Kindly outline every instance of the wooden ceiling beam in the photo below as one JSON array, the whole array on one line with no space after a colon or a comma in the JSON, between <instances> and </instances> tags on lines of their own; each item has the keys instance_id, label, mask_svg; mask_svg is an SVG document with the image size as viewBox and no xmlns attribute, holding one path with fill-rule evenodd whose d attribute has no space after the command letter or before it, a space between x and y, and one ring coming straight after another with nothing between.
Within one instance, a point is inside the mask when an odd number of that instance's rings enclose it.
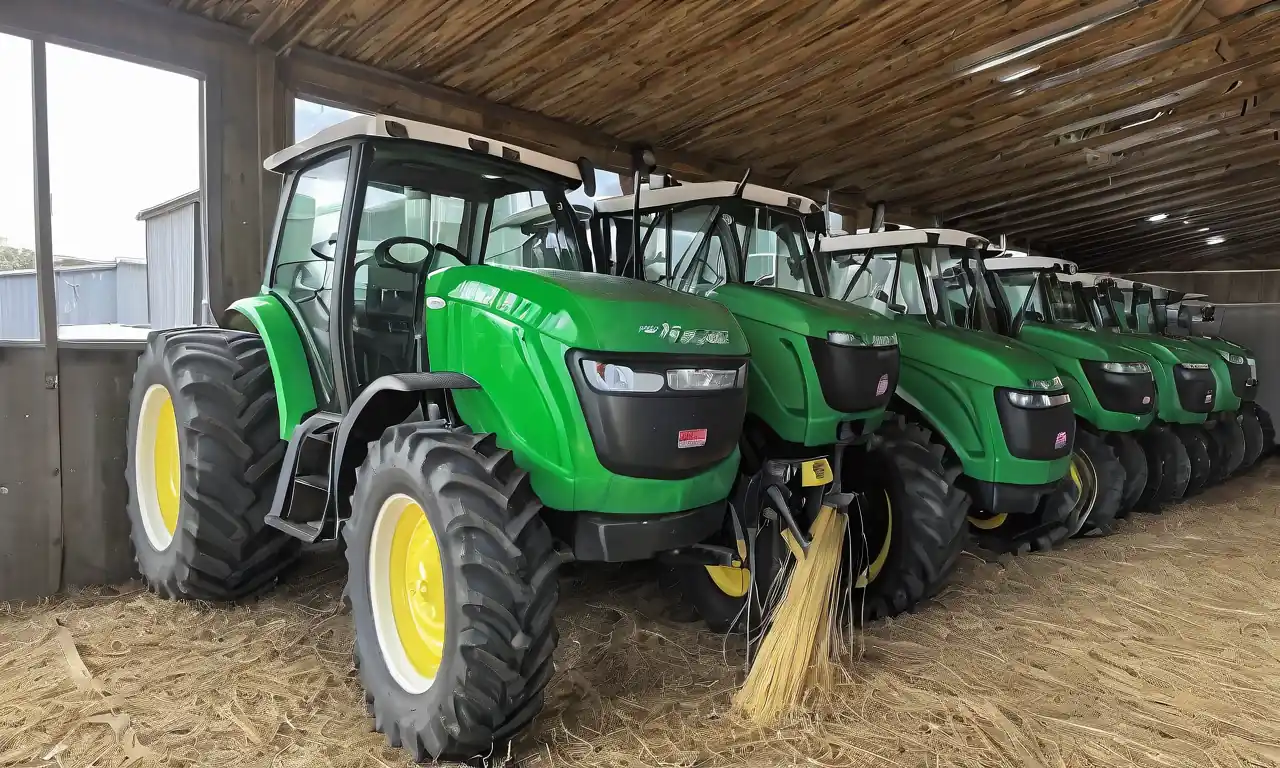
<instances>
[{"instance_id":1,"label":"wooden ceiling beam","mask_svg":"<svg viewBox=\"0 0 1280 768\"><path fill-rule=\"evenodd\" d=\"M1271 245L1280 229L1280 223L1271 223L1248 234L1218 245L1210 245L1203 241L1174 247L1139 250L1109 254L1105 257L1088 262L1088 268L1124 269L1129 271L1187 261L1203 255L1223 257L1245 252L1254 252L1261 246Z\"/></svg>"},{"instance_id":2,"label":"wooden ceiling beam","mask_svg":"<svg viewBox=\"0 0 1280 768\"><path fill-rule=\"evenodd\" d=\"M1216 233L1229 231L1223 227L1214 227L1208 220L1203 220L1195 225L1186 225L1171 233L1122 240L1109 245L1100 244L1082 247L1078 246L1070 248L1073 258L1082 259L1094 258L1109 253L1125 253L1136 249L1172 246L1205 241ZM1234 217L1231 223L1230 237L1235 238L1261 227L1280 224L1280 220L1266 212L1260 211L1247 216ZM1206 224L1209 231L1201 232L1206 228Z\"/></svg>"},{"instance_id":3,"label":"wooden ceiling beam","mask_svg":"<svg viewBox=\"0 0 1280 768\"><path fill-rule=\"evenodd\" d=\"M1056 252L1069 253L1074 257L1085 258L1109 251L1128 249L1144 243L1160 241L1159 229L1148 224L1147 228L1128 227L1101 233L1059 244ZM1229 236L1232 224L1247 226L1266 219L1264 214L1275 201L1274 195L1271 201L1257 201L1232 207L1221 207L1202 213L1197 219L1197 223L1189 226L1195 230L1192 234L1205 238L1215 234ZM1209 231L1200 232L1204 225L1208 225ZM1181 233L1169 237L1182 237Z\"/></svg>"}]
</instances>

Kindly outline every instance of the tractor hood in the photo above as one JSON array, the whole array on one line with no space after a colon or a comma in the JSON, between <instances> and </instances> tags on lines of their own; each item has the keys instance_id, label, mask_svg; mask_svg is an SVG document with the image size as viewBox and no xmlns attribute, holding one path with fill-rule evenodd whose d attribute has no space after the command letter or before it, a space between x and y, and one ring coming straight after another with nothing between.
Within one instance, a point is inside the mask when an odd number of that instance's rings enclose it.
<instances>
[{"instance_id":1,"label":"tractor hood","mask_svg":"<svg viewBox=\"0 0 1280 768\"><path fill-rule=\"evenodd\" d=\"M496 266L450 267L433 272L426 280L426 322L429 326L435 313L451 305L471 306L499 316L520 327L548 336L571 348L600 351L742 356L749 352L745 336L731 313L718 303L631 279L592 273ZM433 307L433 299L444 299L444 307Z\"/></svg>"},{"instance_id":2,"label":"tractor hood","mask_svg":"<svg viewBox=\"0 0 1280 768\"><path fill-rule=\"evenodd\" d=\"M1150 362L1145 355L1138 355L1114 335L1099 332L1088 326L1073 326L1028 322L1021 327L1019 340L1030 347L1060 354L1067 357L1083 360L1125 362Z\"/></svg>"},{"instance_id":3,"label":"tractor hood","mask_svg":"<svg viewBox=\"0 0 1280 768\"><path fill-rule=\"evenodd\" d=\"M1032 381L1049 381L1059 375L1054 365L1026 344L996 334L951 326L933 327L918 316L901 316L893 324L899 335L903 364L914 363L942 370L959 377L988 384L994 387L1029 388Z\"/></svg>"},{"instance_id":4,"label":"tractor hood","mask_svg":"<svg viewBox=\"0 0 1280 768\"><path fill-rule=\"evenodd\" d=\"M1198 348L1184 340L1150 334L1123 332L1107 329L1102 333L1108 333L1123 347L1145 356L1150 364L1175 365L1181 363L1213 363L1216 356L1206 350Z\"/></svg>"},{"instance_id":5,"label":"tractor hood","mask_svg":"<svg viewBox=\"0 0 1280 768\"><path fill-rule=\"evenodd\" d=\"M784 289L738 284L726 284L716 289L711 296L738 316L779 328L786 331L825 340L831 331L844 331L861 335L870 345L874 336L888 336L896 333L897 325L892 320L870 310L845 302ZM875 343L874 346L891 346L885 343Z\"/></svg>"}]
</instances>

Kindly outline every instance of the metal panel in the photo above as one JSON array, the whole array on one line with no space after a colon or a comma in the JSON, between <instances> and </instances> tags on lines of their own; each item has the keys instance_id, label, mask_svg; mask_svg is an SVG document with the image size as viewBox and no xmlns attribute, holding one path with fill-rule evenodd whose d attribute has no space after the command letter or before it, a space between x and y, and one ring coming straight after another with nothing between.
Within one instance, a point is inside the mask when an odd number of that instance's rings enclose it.
<instances>
[{"instance_id":1,"label":"metal panel","mask_svg":"<svg viewBox=\"0 0 1280 768\"><path fill-rule=\"evenodd\" d=\"M38 345L0 347L0 436L0 539L0 600L29 600L55 593L59 587L57 576L62 551L52 542L60 524L60 511L55 486L50 482L52 472L44 446L47 440L48 422L45 407L52 402L44 385L43 364L44 350Z\"/></svg>"},{"instance_id":2,"label":"metal panel","mask_svg":"<svg viewBox=\"0 0 1280 768\"><path fill-rule=\"evenodd\" d=\"M1212 301L1220 303L1261 303L1280 302L1280 270L1222 270L1217 271L1167 272L1151 272L1128 274L1128 278L1157 285L1176 290L1207 294Z\"/></svg>"},{"instance_id":3,"label":"metal panel","mask_svg":"<svg viewBox=\"0 0 1280 768\"><path fill-rule=\"evenodd\" d=\"M116 272L117 314L115 322L127 325L148 325L148 265L144 263L122 261L117 264Z\"/></svg>"},{"instance_id":4,"label":"metal panel","mask_svg":"<svg viewBox=\"0 0 1280 768\"><path fill-rule=\"evenodd\" d=\"M116 264L104 267L80 268L67 268L56 271L57 325L81 325L111 323L117 322L117 301Z\"/></svg>"},{"instance_id":5,"label":"metal panel","mask_svg":"<svg viewBox=\"0 0 1280 768\"><path fill-rule=\"evenodd\" d=\"M63 587L121 582L134 576L135 570L126 512L127 494L126 473L127 451L126 437L131 383L142 344L129 348L59 349L61 392L63 518L65 537L62 577Z\"/></svg>"},{"instance_id":6,"label":"metal panel","mask_svg":"<svg viewBox=\"0 0 1280 768\"><path fill-rule=\"evenodd\" d=\"M194 271L197 259L197 204L193 202L146 220L146 247L148 275L148 290L151 328L162 329L191 324L196 315Z\"/></svg>"},{"instance_id":7,"label":"metal panel","mask_svg":"<svg viewBox=\"0 0 1280 768\"><path fill-rule=\"evenodd\" d=\"M39 316L37 278L34 270L0 273L0 340L33 340L39 338Z\"/></svg>"}]
</instances>

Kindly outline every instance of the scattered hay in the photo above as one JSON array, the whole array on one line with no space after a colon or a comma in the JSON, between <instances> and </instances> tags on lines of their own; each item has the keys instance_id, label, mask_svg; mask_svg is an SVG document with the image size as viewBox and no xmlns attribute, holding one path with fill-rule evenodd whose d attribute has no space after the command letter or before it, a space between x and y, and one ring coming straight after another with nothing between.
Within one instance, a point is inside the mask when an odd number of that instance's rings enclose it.
<instances>
[{"instance_id":1,"label":"scattered hay","mask_svg":"<svg viewBox=\"0 0 1280 768\"><path fill-rule=\"evenodd\" d=\"M875 626L862 637L861 658L837 666L837 684L813 712L770 728L755 727L730 714L730 698L740 681L741 645L699 630L662 597L648 567L580 567L567 575L557 665L545 712L515 753L528 768L592 766L1068 766L1280 766L1280 463L1273 463L1157 517L1139 516L1106 540L1075 542L1064 551L989 564L970 557L953 586L919 614ZM373 733L350 662L351 624L339 608L344 567L334 560L316 559L286 589L256 604L232 609L160 601L134 585L87 590L36 605L0 608L0 766L271 766L406 766L407 758Z\"/></svg>"}]
</instances>

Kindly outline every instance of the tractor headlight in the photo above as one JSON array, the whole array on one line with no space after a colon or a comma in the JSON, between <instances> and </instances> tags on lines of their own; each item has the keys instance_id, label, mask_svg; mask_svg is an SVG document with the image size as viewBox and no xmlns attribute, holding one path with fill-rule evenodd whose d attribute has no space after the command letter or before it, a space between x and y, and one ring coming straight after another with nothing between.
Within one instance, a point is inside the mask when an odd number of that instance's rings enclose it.
<instances>
[{"instance_id":1,"label":"tractor headlight","mask_svg":"<svg viewBox=\"0 0 1280 768\"><path fill-rule=\"evenodd\" d=\"M836 346L853 347L892 347L898 345L898 337L894 334L880 334L868 336L846 331L830 331L827 336L828 342Z\"/></svg>"},{"instance_id":2,"label":"tractor headlight","mask_svg":"<svg viewBox=\"0 0 1280 768\"><path fill-rule=\"evenodd\" d=\"M1150 368L1148 364L1144 362L1104 362L1101 366L1102 370L1106 372L1118 374L1150 374Z\"/></svg>"},{"instance_id":3,"label":"tractor headlight","mask_svg":"<svg viewBox=\"0 0 1280 768\"><path fill-rule=\"evenodd\" d=\"M1241 355L1236 354L1226 350L1218 350L1219 354L1227 363L1234 365L1243 365L1247 363L1246 358Z\"/></svg>"},{"instance_id":4,"label":"tractor headlight","mask_svg":"<svg viewBox=\"0 0 1280 768\"><path fill-rule=\"evenodd\" d=\"M660 391L664 384L664 377L658 373L639 371L627 366L584 359L580 362L587 381L593 388L601 391L620 393L651 393Z\"/></svg>"},{"instance_id":5,"label":"tractor headlight","mask_svg":"<svg viewBox=\"0 0 1280 768\"><path fill-rule=\"evenodd\" d=\"M1026 409L1044 409L1070 403L1070 396L1066 393L1051 394L1047 393L1014 391L1007 391L1006 396L1015 407Z\"/></svg>"},{"instance_id":6,"label":"tractor headlight","mask_svg":"<svg viewBox=\"0 0 1280 768\"><path fill-rule=\"evenodd\" d=\"M666 381L671 389L679 391L716 391L742 387L745 379L746 364L737 369L718 369L692 368L667 370Z\"/></svg>"}]
</instances>

